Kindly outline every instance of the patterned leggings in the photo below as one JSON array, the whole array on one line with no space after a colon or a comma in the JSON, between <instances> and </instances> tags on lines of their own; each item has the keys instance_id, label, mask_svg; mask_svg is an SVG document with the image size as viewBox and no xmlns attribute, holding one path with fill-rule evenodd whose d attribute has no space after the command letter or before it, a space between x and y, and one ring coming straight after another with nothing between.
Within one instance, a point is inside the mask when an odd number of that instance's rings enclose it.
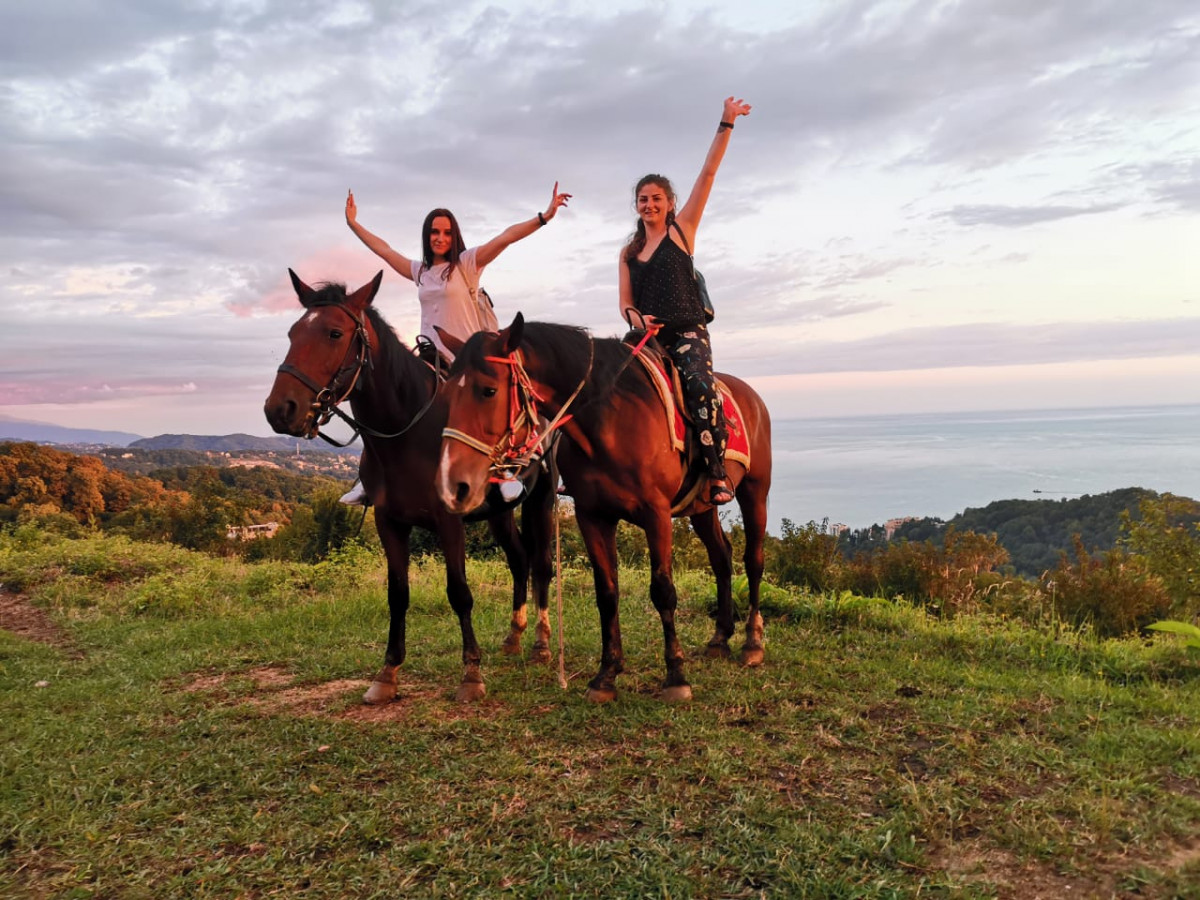
<instances>
[{"instance_id":1,"label":"patterned leggings","mask_svg":"<svg viewBox=\"0 0 1200 900\"><path fill-rule=\"evenodd\" d=\"M711 347L707 330L704 325L693 325L680 331L664 328L657 337L679 372L686 406L700 443L700 450L712 478L725 478L723 457L727 441L727 433L720 392L715 388Z\"/></svg>"}]
</instances>

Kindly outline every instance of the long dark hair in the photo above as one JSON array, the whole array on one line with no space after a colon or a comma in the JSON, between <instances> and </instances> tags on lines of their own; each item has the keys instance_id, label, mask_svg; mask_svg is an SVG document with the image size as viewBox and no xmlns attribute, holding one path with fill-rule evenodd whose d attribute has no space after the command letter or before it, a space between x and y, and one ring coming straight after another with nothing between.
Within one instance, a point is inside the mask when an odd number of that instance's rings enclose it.
<instances>
[{"instance_id":1,"label":"long dark hair","mask_svg":"<svg viewBox=\"0 0 1200 900\"><path fill-rule=\"evenodd\" d=\"M636 207L637 198L643 188L648 185L653 184L663 189L672 206L676 205L677 200L673 187L669 179L662 175L652 173L644 176L638 181L634 191L634 202ZM635 231L625 249L624 258L627 262L633 259L639 254L646 244L646 235L644 223L639 217ZM667 215L666 219L668 230L675 217L673 209Z\"/></svg>"},{"instance_id":2,"label":"long dark hair","mask_svg":"<svg viewBox=\"0 0 1200 900\"><path fill-rule=\"evenodd\" d=\"M448 265L443 277L443 281L447 281L455 268L461 255L466 248L459 225L454 215L446 208L435 208L429 212L425 218L422 228L422 266L418 273L417 281L419 285L421 275L434 264L430 236L433 222L436 217L445 217L449 220L451 227L451 246L445 257Z\"/></svg>"}]
</instances>

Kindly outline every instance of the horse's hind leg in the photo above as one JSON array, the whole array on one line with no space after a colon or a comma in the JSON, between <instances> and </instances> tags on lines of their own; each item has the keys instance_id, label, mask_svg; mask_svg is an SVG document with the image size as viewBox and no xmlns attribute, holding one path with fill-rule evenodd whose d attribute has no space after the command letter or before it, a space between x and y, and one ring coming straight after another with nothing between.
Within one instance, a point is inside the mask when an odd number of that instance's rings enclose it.
<instances>
[{"instance_id":1,"label":"horse's hind leg","mask_svg":"<svg viewBox=\"0 0 1200 900\"><path fill-rule=\"evenodd\" d=\"M406 615L409 605L409 586L408 582L410 526L395 522L380 514L375 521L387 561L387 592L390 622L384 663L362 699L366 704L377 705L388 703L395 698L397 691L397 672L405 657Z\"/></svg>"},{"instance_id":2,"label":"horse's hind leg","mask_svg":"<svg viewBox=\"0 0 1200 900\"><path fill-rule=\"evenodd\" d=\"M549 585L553 574L552 561L552 544L555 482L557 478L556 471L552 477L540 477L530 496L522 506L522 520L521 535L532 578L532 588L538 611L534 643L529 652L529 661L537 663L548 663L553 659L550 644L551 633L549 617L548 597Z\"/></svg>"},{"instance_id":3,"label":"horse's hind leg","mask_svg":"<svg viewBox=\"0 0 1200 900\"><path fill-rule=\"evenodd\" d=\"M705 656L727 658L732 654L728 643L735 630L731 587L732 569L732 548L722 528L717 509L712 508L691 517L692 528L706 548L711 568L715 579L717 592L717 609L714 633L706 645Z\"/></svg>"},{"instance_id":4,"label":"horse's hind leg","mask_svg":"<svg viewBox=\"0 0 1200 900\"><path fill-rule=\"evenodd\" d=\"M764 550L767 516L767 483L746 479L737 488L736 495L742 515L746 545L743 559L748 583L749 607L745 630L746 636L741 655L741 661L747 668L761 665L764 658L763 635L763 620L759 610L760 590L764 568Z\"/></svg>"},{"instance_id":5,"label":"horse's hind leg","mask_svg":"<svg viewBox=\"0 0 1200 900\"><path fill-rule=\"evenodd\" d=\"M505 555L513 581L512 612L509 631L501 646L502 652L508 655L520 655L521 639L527 625L526 601L528 585L529 565L526 548L516 528L514 515L510 512L488 518L488 525L494 539Z\"/></svg>"}]
</instances>

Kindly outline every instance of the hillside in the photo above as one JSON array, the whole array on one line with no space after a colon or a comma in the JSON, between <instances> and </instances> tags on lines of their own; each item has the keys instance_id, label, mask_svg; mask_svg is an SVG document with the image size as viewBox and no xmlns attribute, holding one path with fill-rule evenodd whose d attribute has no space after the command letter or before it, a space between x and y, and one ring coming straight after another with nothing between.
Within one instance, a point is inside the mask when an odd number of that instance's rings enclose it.
<instances>
[{"instance_id":1,"label":"hillside","mask_svg":"<svg viewBox=\"0 0 1200 900\"><path fill-rule=\"evenodd\" d=\"M1160 496L1157 492L1137 487L1132 487L1105 493L1061 500L1000 500L979 508L968 508L945 522L935 519L923 519L903 524L895 532L893 540L923 541L934 539L947 527L984 534L995 533L1001 546L1010 553L1011 563L1018 574L1034 577L1055 566L1063 552L1071 552L1074 535L1078 534L1088 550L1107 550L1116 546L1121 534L1121 517L1127 510L1135 520L1139 516L1138 507L1142 500ZM1200 520L1200 503L1196 515L1191 521Z\"/></svg>"},{"instance_id":2,"label":"hillside","mask_svg":"<svg viewBox=\"0 0 1200 900\"><path fill-rule=\"evenodd\" d=\"M123 447L142 439L140 435L119 431L73 428L0 416L0 440L28 441L37 443L102 445Z\"/></svg>"},{"instance_id":3,"label":"hillside","mask_svg":"<svg viewBox=\"0 0 1200 900\"><path fill-rule=\"evenodd\" d=\"M233 452L244 451L290 453L319 453L358 456L358 447L341 449L320 440L307 440L289 437L261 437L239 433L219 436L183 434L166 434L136 440L128 444L130 449L153 450L183 450L209 452Z\"/></svg>"}]
</instances>

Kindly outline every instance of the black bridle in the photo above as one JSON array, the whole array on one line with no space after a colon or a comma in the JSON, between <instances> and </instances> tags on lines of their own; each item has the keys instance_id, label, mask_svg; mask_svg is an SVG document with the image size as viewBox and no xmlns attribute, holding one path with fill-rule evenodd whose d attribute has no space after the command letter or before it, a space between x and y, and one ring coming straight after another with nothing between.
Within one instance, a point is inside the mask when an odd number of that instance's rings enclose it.
<instances>
[{"instance_id":1,"label":"black bridle","mask_svg":"<svg viewBox=\"0 0 1200 900\"><path fill-rule=\"evenodd\" d=\"M337 307L355 322L355 333L342 364L326 387L322 387L303 371L284 361L276 372L292 376L315 394L305 421L305 438L310 439L318 437L337 447L348 447L362 434L385 439L400 437L417 424L433 404L437 394L435 383L429 399L408 425L394 433L382 433L358 421L338 408L358 386L363 369L372 367L370 355L371 346L364 316L356 313L343 303L329 303L320 305ZM340 442L319 430L335 415L350 425L355 433L345 442Z\"/></svg>"}]
</instances>

